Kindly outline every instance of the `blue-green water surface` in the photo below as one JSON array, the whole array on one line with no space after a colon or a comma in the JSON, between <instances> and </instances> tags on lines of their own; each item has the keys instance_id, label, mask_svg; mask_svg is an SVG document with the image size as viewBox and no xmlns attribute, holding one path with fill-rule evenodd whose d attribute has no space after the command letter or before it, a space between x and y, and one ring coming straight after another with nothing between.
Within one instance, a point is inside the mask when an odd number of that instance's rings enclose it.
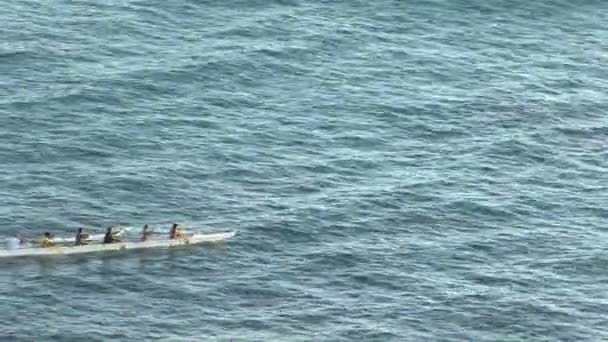
<instances>
[{"instance_id":1,"label":"blue-green water surface","mask_svg":"<svg viewBox=\"0 0 608 342\"><path fill-rule=\"evenodd\" d=\"M597 1L284 1L6 0L0 7L0 237L4 239L18 232L72 234L75 227L126 224L137 228L147 223L166 230L173 221L198 232L240 229L236 239L219 245L50 258L0 259L0 341L229 341L608 341L608 112L608 3Z\"/></svg>"}]
</instances>

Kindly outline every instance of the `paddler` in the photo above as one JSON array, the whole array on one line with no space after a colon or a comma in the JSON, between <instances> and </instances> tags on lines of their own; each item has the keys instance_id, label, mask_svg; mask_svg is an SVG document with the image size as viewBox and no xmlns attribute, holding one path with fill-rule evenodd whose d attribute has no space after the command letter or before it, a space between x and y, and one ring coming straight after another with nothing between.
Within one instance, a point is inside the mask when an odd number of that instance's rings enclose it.
<instances>
[{"instance_id":1,"label":"paddler","mask_svg":"<svg viewBox=\"0 0 608 342\"><path fill-rule=\"evenodd\" d=\"M82 231L85 228L79 228L77 234L76 233L75 244L76 246L85 245L87 244L86 239L90 236Z\"/></svg>"},{"instance_id":2,"label":"paddler","mask_svg":"<svg viewBox=\"0 0 608 342\"><path fill-rule=\"evenodd\" d=\"M154 233L150 230L148 230L148 225L146 224L143 228L142 232L141 241L147 241L150 235L151 235Z\"/></svg>"},{"instance_id":3,"label":"paddler","mask_svg":"<svg viewBox=\"0 0 608 342\"><path fill-rule=\"evenodd\" d=\"M120 240L114 237L114 233L112 231L112 227L108 227L106 234L105 234L103 243L105 244L117 242L120 242Z\"/></svg>"},{"instance_id":4,"label":"paddler","mask_svg":"<svg viewBox=\"0 0 608 342\"><path fill-rule=\"evenodd\" d=\"M178 228L178 224L173 224L173 225L170 231L170 239L183 239L185 238L185 234L182 229Z\"/></svg>"},{"instance_id":5,"label":"paddler","mask_svg":"<svg viewBox=\"0 0 608 342\"><path fill-rule=\"evenodd\" d=\"M46 248L54 246L54 244L51 239L51 235L49 232L45 232L44 235L44 236L41 242L41 247Z\"/></svg>"}]
</instances>

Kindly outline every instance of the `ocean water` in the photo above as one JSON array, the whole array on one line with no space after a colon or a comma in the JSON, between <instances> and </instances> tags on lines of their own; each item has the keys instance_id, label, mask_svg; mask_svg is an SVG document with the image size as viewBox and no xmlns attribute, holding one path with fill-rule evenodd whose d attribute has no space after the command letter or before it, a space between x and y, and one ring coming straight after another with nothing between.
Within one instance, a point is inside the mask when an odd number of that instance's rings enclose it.
<instances>
[{"instance_id":1,"label":"ocean water","mask_svg":"<svg viewBox=\"0 0 608 342\"><path fill-rule=\"evenodd\" d=\"M600 1L300 1L294 0L252 1L58 1L5 0L0 8L0 238L20 232L70 234L79 226L100 227L122 223L137 228L147 223L164 230L174 221L198 233L239 229L237 238L222 244L80 256L0 260L0 341L595 341L608 340L608 187L608 3Z\"/></svg>"}]
</instances>

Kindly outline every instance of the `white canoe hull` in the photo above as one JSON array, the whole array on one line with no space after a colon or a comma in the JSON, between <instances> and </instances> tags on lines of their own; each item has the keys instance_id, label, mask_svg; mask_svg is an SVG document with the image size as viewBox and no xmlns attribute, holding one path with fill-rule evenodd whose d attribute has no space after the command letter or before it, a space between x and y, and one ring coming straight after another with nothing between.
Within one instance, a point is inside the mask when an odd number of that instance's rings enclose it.
<instances>
[{"instance_id":1,"label":"white canoe hull","mask_svg":"<svg viewBox=\"0 0 608 342\"><path fill-rule=\"evenodd\" d=\"M195 234L190 236L183 240L175 240L165 239L151 240L143 242L122 242L107 244L95 244L79 246L54 247L44 248L22 248L14 250L0 250L0 258L27 256L65 255L99 252L106 251L129 250L179 246L197 244L208 242L216 242L228 239L236 235L236 232L232 231L233 232L202 234Z\"/></svg>"}]
</instances>

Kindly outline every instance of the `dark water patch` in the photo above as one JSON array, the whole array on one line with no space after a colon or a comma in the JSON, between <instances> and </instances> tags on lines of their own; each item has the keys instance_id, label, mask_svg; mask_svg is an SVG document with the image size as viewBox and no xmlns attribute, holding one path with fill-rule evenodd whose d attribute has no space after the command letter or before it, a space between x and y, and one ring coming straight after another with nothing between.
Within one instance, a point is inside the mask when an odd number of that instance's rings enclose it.
<instances>
[{"instance_id":1,"label":"dark water patch","mask_svg":"<svg viewBox=\"0 0 608 342\"><path fill-rule=\"evenodd\" d=\"M358 339L362 339L370 341L384 341L399 340L404 337L390 332L379 331L376 329L372 329L361 327L358 328L350 329L345 331L341 331L339 336L347 340Z\"/></svg>"},{"instance_id":2,"label":"dark water patch","mask_svg":"<svg viewBox=\"0 0 608 342\"><path fill-rule=\"evenodd\" d=\"M307 260L306 264L301 266L300 271L316 271L326 270L348 269L356 266L361 263L365 262L365 259L361 256L352 251L345 250L340 252L331 252L327 253L319 252L306 255L305 258Z\"/></svg>"},{"instance_id":3,"label":"dark water patch","mask_svg":"<svg viewBox=\"0 0 608 342\"><path fill-rule=\"evenodd\" d=\"M450 202L446 207L445 210L449 213L456 215L464 215L470 217L476 217L480 218L487 217L492 217L492 222L507 222L513 219L513 213L507 208L500 206L498 206L483 204L473 200L458 200Z\"/></svg>"},{"instance_id":4,"label":"dark water patch","mask_svg":"<svg viewBox=\"0 0 608 342\"><path fill-rule=\"evenodd\" d=\"M400 291L403 285L398 279L394 279L394 280L384 276L382 273L370 273L363 275L356 275L350 276L353 282L352 286L356 288L361 285L374 287L380 290L396 291Z\"/></svg>"},{"instance_id":5,"label":"dark water patch","mask_svg":"<svg viewBox=\"0 0 608 342\"><path fill-rule=\"evenodd\" d=\"M579 138L602 139L608 139L608 126L597 126L595 127L583 127L575 128L565 127L557 128L556 130L561 133L569 137L574 138Z\"/></svg>"}]
</instances>

